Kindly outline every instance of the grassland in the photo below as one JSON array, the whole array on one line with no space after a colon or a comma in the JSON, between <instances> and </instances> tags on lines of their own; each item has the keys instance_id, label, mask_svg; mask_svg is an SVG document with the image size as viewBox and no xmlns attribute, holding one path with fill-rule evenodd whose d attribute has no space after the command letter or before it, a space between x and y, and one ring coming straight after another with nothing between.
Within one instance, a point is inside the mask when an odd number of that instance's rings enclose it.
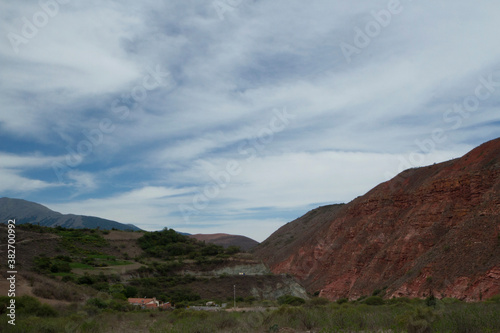
<instances>
[{"instance_id":1,"label":"grassland","mask_svg":"<svg viewBox=\"0 0 500 333\"><path fill-rule=\"evenodd\" d=\"M151 333L170 332L202 333L225 332L315 332L444 332L462 333L477 332L500 332L500 303L499 298L477 303L467 303L452 299L439 300L430 306L423 300L398 299L388 300L379 305L369 305L363 302L332 303L322 299L313 299L300 306L283 305L276 308L261 308L257 311L230 312L226 311L211 312L180 309L167 311L149 310L137 310L116 299L90 299L83 305L74 304L56 309L39 303L34 299L18 298L18 313L15 327L7 324L7 317L3 313L0 320L0 332L34 332L38 333L51 332L124 332L147 332ZM5 297L0 299L0 303L6 303Z\"/></svg>"}]
</instances>

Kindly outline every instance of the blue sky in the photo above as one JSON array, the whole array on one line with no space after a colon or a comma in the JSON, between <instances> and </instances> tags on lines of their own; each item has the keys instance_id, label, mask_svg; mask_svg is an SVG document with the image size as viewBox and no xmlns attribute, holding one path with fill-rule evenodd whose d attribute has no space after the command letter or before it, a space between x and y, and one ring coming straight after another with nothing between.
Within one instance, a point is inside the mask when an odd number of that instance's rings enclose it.
<instances>
[{"instance_id":1,"label":"blue sky","mask_svg":"<svg viewBox=\"0 0 500 333\"><path fill-rule=\"evenodd\" d=\"M498 137L500 126L500 44L498 40L500 4L493 1L368 1L220 0L212 1L44 1L0 2L0 106L0 195L39 202L56 211L97 216L135 225L150 231L167 227L190 233L222 232L246 235L260 241L287 222L322 204L347 202L407 168L456 158L483 142Z\"/></svg>"}]
</instances>

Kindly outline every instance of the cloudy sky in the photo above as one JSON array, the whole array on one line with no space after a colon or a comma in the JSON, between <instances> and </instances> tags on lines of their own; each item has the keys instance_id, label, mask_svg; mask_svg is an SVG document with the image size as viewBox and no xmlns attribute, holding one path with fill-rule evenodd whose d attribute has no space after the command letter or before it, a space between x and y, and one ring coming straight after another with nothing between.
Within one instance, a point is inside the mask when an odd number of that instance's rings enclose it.
<instances>
[{"instance_id":1,"label":"cloudy sky","mask_svg":"<svg viewBox=\"0 0 500 333\"><path fill-rule=\"evenodd\" d=\"M39 202L56 211L97 216L133 224L150 231L168 227L191 233L223 232L246 235L261 242L277 228L320 205L349 201L404 169L456 158L478 145L500 135L500 65L500 3L496 1L434 0L349 1L331 0L261 0L95 1L44 0L0 2L0 195Z\"/></svg>"}]
</instances>

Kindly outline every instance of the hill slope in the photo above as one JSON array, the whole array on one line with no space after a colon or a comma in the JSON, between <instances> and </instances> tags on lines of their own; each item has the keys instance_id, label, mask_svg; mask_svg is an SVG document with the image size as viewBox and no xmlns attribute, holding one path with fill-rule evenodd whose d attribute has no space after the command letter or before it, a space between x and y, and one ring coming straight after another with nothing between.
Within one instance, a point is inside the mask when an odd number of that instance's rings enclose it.
<instances>
[{"instance_id":1,"label":"hill slope","mask_svg":"<svg viewBox=\"0 0 500 333\"><path fill-rule=\"evenodd\" d=\"M142 230L131 224L123 224L115 221L89 216L76 215L70 214L66 215L53 211L46 207L37 203L19 199L4 198L0 198L0 222L5 223L10 219L16 219L17 224L22 224L27 223L38 224L41 226L53 227L60 226L67 228L88 228L93 229L98 227L101 229L109 230L113 228L120 230Z\"/></svg>"},{"instance_id":2,"label":"hill slope","mask_svg":"<svg viewBox=\"0 0 500 333\"><path fill-rule=\"evenodd\" d=\"M253 248L259 244L258 242L252 239L245 236L224 234L225 233L218 233L216 234L200 234L190 235L188 236L196 239L200 241L205 241L206 243L210 243L218 245L225 247L234 246L239 246L242 250L247 251Z\"/></svg>"},{"instance_id":3,"label":"hill slope","mask_svg":"<svg viewBox=\"0 0 500 333\"><path fill-rule=\"evenodd\" d=\"M289 273L300 279L309 292L320 291L320 295L332 299L347 297L351 299L370 294L375 290L383 289L387 297L398 296L424 297L430 294L473 300L488 297L500 293L500 138L481 145L461 158L431 166L406 170L391 180L379 185L366 194L343 206L318 208L299 219L281 228L255 249L255 254L267 263L274 273ZM278 241L293 237L298 239L285 242Z\"/></svg>"}]
</instances>

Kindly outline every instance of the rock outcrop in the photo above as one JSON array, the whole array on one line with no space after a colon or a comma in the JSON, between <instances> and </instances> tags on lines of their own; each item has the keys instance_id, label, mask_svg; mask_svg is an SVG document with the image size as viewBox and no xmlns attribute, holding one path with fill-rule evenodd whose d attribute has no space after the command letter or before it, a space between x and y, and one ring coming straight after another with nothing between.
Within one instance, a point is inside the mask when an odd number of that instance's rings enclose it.
<instances>
[{"instance_id":1,"label":"rock outcrop","mask_svg":"<svg viewBox=\"0 0 500 333\"><path fill-rule=\"evenodd\" d=\"M430 166L406 170L391 180L379 185L363 196L357 198L348 204L321 207L282 227L256 248L255 254L268 264L274 273L288 273L298 278L311 293L319 291L320 295L332 299L346 297L354 299L380 289L386 297L398 296L425 297L432 293L437 297L454 297L466 300L480 300L500 293L500 138L481 145L461 158Z\"/></svg>"}]
</instances>

